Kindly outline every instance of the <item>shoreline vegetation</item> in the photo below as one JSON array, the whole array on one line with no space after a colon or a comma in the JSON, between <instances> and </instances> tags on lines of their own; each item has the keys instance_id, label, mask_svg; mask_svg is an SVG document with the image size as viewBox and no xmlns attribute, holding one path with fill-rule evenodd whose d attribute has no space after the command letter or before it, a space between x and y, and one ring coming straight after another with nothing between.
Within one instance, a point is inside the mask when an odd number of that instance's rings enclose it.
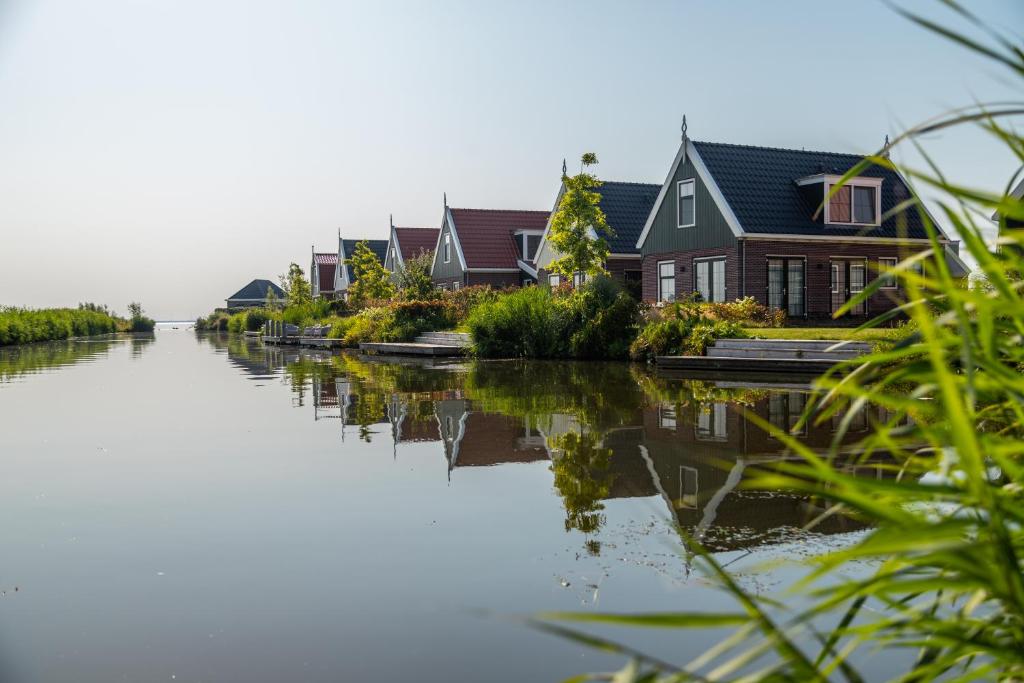
<instances>
[{"instance_id":1,"label":"shoreline vegetation","mask_svg":"<svg viewBox=\"0 0 1024 683\"><path fill-rule=\"evenodd\" d=\"M12 307L0 307L0 346L6 346L111 334L122 332L152 332L156 322L144 315L141 305L133 302L129 307L129 318L121 317L114 313L105 305L82 303L76 308L57 308L35 309Z\"/></svg>"}]
</instances>

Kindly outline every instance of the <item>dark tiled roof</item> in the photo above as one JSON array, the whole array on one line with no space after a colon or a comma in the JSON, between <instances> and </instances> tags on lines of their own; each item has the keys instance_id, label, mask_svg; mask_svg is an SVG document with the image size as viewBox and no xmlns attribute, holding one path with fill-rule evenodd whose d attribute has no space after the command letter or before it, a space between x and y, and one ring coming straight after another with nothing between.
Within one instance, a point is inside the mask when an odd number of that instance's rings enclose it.
<instances>
[{"instance_id":1,"label":"dark tiled roof","mask_svg":"<svg viewBox=\"0 0 1024 683\"><path fill-rule=\"evenodd\" d=\"M342 242L344 252L344 256L346 260L351 257L358 243L365 241L370 249L378 258L383 265L386 256L389 240L360 240L344 239ZM350 265L346 263L345 265L348 277L350 283L354 281L352 269Z\"/></svg>"},{"instance_id":2,"label":"dark tiled roof","mask_svg":"<svg viewBox=\"0 0 1024 683\"><path fill-rule=\"evenodd\" d=\"M314 260L317 265L335 265L338 261L338 255L335 253L314 253Z\"/></svg>"},{"instance_id":3,"label":"dark tiled roof","mask_svg":"<svg viewBox=\"0 0 1024 683\"><path fill-rule=\"evenodd\" d=\"M415 258L423 253L432 253L436 245L440 228L435 228L394 227L401 251L403 260Z\"/></svg>"},{"instance_id":4,"label":"dark tiled roof","mask_svg":"<svg viewBox=\"0 0 1024 683\"><path fill-rule=\"evenodd\" d=\"M279 298L284 298L284 291L276 284L269 280L261 279L255 279L228 299L230 300L261 300L265 299L268 289L272 290L275 296Z\"/></svg>"},{"instance_id":5,"label":"dark tiled roof","mask_svg":"<svg viewBox=\"0 0 1024 683\"><path fill-rule=\"evenodd\" d=\"M905 233L899 225L901 218L894 216L884 220L881 226L840 226L818 223L811 219L817 207L802 197L795 183L797 179L821 173L841 175L864 159L859 155L770 148L703 142L693 142L743 229L749 233L926 238L927 234L915 209L902 213L906 220ZM881 205L883 215L912 194L895 172L872 165L861 176L882 178Z\"/></svg>"},{"instance_id":6,"label":"dark tiled roof","mask_svg":"<svg viewBox=\"0 0 1024 683\"><path fill-rule=\"evenodd\" d=\"M517 268L518 251L514 243L513 234L516 230L530 230L543 231L550 213L546 211L461 209L451 208L451 213L466 262L467 268Z\"/></svg>"},{"instance_id":7,"label":"dark tiled roof","mask_svg":"<svg viewBox=\"0 0 1024 683\"><path fill-rule=\"evenodd\" d=\"M608 240L611 253L640 253L636 244L661 188L659 184L604 181L598 191L601 195L600 206L606 216L607 222L616 235Z\"/></svg>"}]
</instances>

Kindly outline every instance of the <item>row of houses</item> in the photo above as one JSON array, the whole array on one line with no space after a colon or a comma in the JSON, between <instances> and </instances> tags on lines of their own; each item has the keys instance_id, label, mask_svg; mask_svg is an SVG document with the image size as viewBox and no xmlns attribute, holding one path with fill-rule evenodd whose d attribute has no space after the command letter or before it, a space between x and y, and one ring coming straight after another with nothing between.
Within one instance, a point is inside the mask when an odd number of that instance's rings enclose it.
<instances>
[{"instance_id":1,"label":"row of houses","mask_svg":"<svg viewBox=\"0 0 1024 683\"><path fill-rule=\"evenodd\" d=\"M605 181L601 187L601 207L614 234L606 264L609 273L646 302L670 302L697 292L706 301L726 301L749 296L792 317L828 317L899 260L930 248L926 226L916 206L908 208L914 192L898 172L874 165L833 193L841 177L865 158L861 155L694 141L687 136L684 119L683 136L662 183ZM439 288L454 290L468 286L516 287L540 283L555 286L565 283L548 267L559 255L548 238L552 215L565 189L561 186L551 210L517 210L450 207L446 197L438 226L390 228L389 240L364 240L339 234L337 251L312 253L311 278L314 296L343 298L354 277L347 263L359 241L365 241L389 271L398 274L407 259L431 252L433 280ZM896 279L889 279L854 315L876 314L892 307L899 295ZM959 255L959 243L938 227L945 260L954 276L965 277L969 271ZM586 277L577 273L571 284L577 287Z\"/></svg>"}]
</instances>

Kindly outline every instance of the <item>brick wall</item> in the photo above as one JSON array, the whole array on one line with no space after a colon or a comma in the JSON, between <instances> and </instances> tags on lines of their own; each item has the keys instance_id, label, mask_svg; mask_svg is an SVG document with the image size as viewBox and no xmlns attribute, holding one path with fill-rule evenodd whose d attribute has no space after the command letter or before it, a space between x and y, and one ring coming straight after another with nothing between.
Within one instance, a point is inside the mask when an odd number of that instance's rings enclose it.
<instances>
[{"instance_id":1,"label":"brick wall","mask_svg":"<svg viewBox=\"0 0 1024 683\"><path fill-rule=\"evenodd\" d=\"M879 257L893 257L901 259L922 248L895 244L845 243L749 240L744 242L746 294L754 297L763 304L767 305L767 255L779 256L806 257L806 297L808 318L831 318L832 301L831 286L831 262L833 258L865 258L867 265L866 284L877 278ZM877 314L892 308L902 295L901 290L880 290L868 299L867 314Z\"/></svg>"},{"instance_id":2,"label":"brick wall","mask_svg":"<svg viewBox=\"0 0 1024 683\"><path fill-rule=\"evenodd\" d=\"M507 273L471 272L467 274L467 286L484 285L490 285L492 288L499 289L507 287L519 287L522 283L523 273Z\"/></svg>"},{"instance_id":3,"label":"brick wall","mask_svg":"<svg viewBox=\"0 0 1024 683\"><path fill-rule=\"evenodd\" d=\"M726 257L725 273L726 283L726 300L732 300L739 297L739 262L735 248L715 248L709 249L674 252L647 255L642 260L643 283L643 300L654 302L658 297L658 262L674 261L676 292L677 299L687 296L694 291L694 259L721 256Z\"/></svg>"}]
</instances>

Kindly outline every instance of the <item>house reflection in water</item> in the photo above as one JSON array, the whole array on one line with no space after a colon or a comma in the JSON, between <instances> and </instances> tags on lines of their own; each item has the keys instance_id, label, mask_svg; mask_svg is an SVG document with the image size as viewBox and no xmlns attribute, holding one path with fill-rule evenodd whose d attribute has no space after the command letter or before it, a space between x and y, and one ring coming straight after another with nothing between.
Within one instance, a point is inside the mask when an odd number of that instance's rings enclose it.
<instances>
[{"instance_id":1,"label":"house reflection in water","mask_svg":"<svg viewBox=\"0 0 1024 683\"><path fill-rule=\"evenodd\" d=\"M786 540L824 511L819 503L791 492L746 490L743 485L755 470L792 457L783 443L743 415L745 409L775 427L795 434L806 446L823 453L835 438L845 417L841 414L817 424L800 422L810 394L796 387L738 387L713 382L656 380L623 364L597 371L595 363L557 381L541 376L560 364L528 366L517 372L485 363L448 369L329 356L312 359L268 349L262 365L250 359L236 365L261 376L273 366L290 382L298 405L305 405L305 394L311 393L314 419L338 419L343 435L354 427L365 441L391 437L395 456L405 444L437 443L447 463L447 477L464 467L495 467L548 461L566 510L565 528L588 534L588 547L600 548L591 536L604 525L605 503L618 499L659 498L681 527L711 550L730 550ZM869 419L887 419L887 415L865 412L850 421L840 442L853 448L869 429ZM856 521L835 513L817 521L814 533L833 534L862 528ZM523 386L507 378L540 377L525 399ZM857 466L863 469L882 471L877 462Z\"/></svg>"}]
</instances>

